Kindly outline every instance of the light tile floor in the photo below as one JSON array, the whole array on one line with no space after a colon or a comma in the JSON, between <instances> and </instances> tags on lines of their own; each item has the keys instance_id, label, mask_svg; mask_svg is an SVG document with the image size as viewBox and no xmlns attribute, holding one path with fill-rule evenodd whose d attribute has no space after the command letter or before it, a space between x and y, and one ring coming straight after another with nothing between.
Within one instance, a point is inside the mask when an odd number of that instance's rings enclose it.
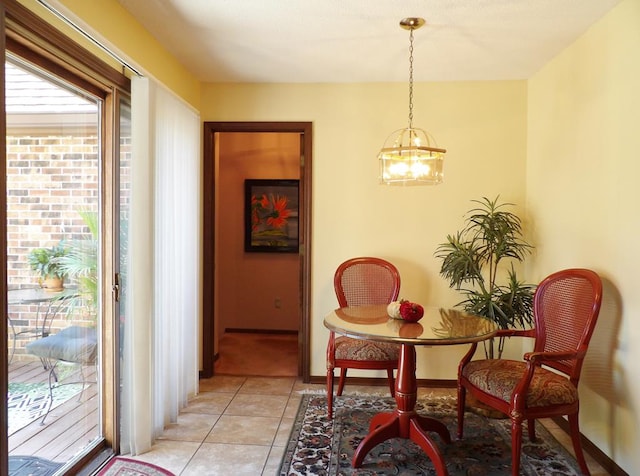
<instances>
[{"instance_id":1,"label":"light tile floor","mask_svg":"<svg viewBox=\"0 0 640 476\"><path fill-rule=\"evenodd\" d=\"M135 458L166 468L179 476L230 475L273 475L277 473L299 404L302 390L322 389L321 385L304 385L294 377L265 377L217 376L200 382L200 394L194 398L179 417L177 424L170 425L150 451Z\"/></svg>"},{"instance_id":2,"label":"light tile floor","mask_svg":"<svg viewBox=\"0 0 640 476\"><path fill-rule=\"evenodd\" d=\"M200 382L200 393L181 414L177 423L169 426L150 451L135 458L166 468L178 476L240 476L276 475L303 391L324 390L324 385L307 385L292 377L254 377L221 375ZM383 386L371 387L347 386L344 393L359 392L387 395L389 390ZM548 420L545 424L566 447L571 448L570 440L564 432ZM602 476L608 474L587 454L587 460L593 476ZM454 389L419 389L419 394L452 394Z\"/></svg>"}]
</instances>

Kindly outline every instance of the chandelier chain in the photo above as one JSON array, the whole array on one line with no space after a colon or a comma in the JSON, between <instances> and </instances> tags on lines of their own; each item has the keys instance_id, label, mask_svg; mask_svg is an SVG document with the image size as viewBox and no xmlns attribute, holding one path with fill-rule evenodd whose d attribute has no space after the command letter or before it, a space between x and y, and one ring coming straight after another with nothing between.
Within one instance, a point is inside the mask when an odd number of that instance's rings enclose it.
<instances>
[{"instance_id":1,"label":"chandelier chain","mask_svg":"<svg viewBox=\"0 0 640 476\"><path fill-rule=\"evenodd\" d=\"M414 28L410 28L410 33L409 59L409 129L412 129L413 117L413 32Z\"/></svg>"}]
</instances>

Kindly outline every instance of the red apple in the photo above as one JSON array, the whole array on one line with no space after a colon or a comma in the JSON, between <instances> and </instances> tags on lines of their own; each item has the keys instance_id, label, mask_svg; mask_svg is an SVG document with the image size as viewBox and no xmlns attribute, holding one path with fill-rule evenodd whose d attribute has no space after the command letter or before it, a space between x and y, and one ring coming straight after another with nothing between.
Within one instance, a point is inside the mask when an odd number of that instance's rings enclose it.
<instances>
[{"instance_id":1,"label":"red apple","mask_svg":"<svg viewBox=\"0 0 640 476\"><path fill-rule=\"evenodd\" d=\"M405 301L400 306L400 314L403 320L410 322L416 322L420 320L424 315L424 311L423 307L419 304L411 302Z\"/></svg>"}]
</instances>

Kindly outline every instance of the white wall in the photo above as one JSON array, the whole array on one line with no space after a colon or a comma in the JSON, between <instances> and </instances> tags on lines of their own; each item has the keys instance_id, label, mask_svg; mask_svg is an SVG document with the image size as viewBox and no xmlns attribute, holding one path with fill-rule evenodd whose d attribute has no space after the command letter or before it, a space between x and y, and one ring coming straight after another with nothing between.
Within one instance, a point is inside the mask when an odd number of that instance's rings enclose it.
<instances>
[{"instance_id":1,"label":"white wall","mask_svg":"<svg viewBox=\"0 0 640 476\"><path fill-rule=\"evenodd\" d=\"M630 474L640 474L640 342L640 293L638 289L638 267L640 263L640 189L638 182L640 171L640 0L625 0L570 47L548 64L529 81L529 94L527 180L527 206L533 237L538 244L529 276L538 279L556 269L577 266L595 269L605 281L604 305L586 361L581 384L581 431Z\"/></svg>"}]
</instances>

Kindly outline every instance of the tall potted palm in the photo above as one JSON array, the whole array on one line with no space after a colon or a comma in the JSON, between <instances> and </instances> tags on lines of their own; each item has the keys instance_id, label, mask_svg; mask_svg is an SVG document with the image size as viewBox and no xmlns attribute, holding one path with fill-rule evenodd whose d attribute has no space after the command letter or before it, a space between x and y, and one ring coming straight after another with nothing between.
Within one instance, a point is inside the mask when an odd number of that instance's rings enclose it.
<instances>
[{"instance_id":1,"label":"tall potted palm","mask_svg":"<svg viewBox=\"0 0 640 476\"><path fill-rule=\"evenodd\" d=\"M67 276L75 280L78 288L69 309L81 309L94 318L98 301L98 238L99 226L97 213L90 211L78 211L90 232L91 236L85 239L68 241L68 253L58 261Z\"/></svg>"},{"instance_id":2,"label":"tall potted palm","mask_svg":"<svg viewBox=\"0 0 640 476\"><path fill-rule=\"evenodd\" d=\"M450 287L459 290L465 298L456 305L462 307L466 312L486 317L504 329L531 325L533 321L533 297L535 286L523 282L518 279L513 262L522 262L531 251L533 247L523 239L521 219L515 214L507 210L511 203L499 203L499 196L492 200L485 198L472 201L479 205L467 212L464 227L453 235L448 235L446 242L439 245L434 256L442 260L440 275L447 279ZM484 349L488 357L493 358L495 354L493 341ZM498 340L497 358L501 358L504 348L504 337Z\"/></svg>"}]
</instances>

